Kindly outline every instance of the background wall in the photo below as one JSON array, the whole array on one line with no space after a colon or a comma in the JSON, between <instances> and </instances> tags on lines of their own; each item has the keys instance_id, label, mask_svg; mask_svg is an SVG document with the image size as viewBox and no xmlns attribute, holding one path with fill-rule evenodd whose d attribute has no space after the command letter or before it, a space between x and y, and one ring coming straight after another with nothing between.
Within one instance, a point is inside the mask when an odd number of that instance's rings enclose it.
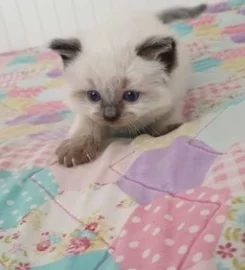
<instances>
[{"instance_id":1,"label":"background wall","mask_svg":"<svg viewBox=\"0 0 245 270\"><path fill-rule=\"evenodd\" d=\"M179 4L189 5L195 5L203 0L188 0L188 4L186 0L0 0L0 52L12 51L41 45L48 41L54 37L68 36L80 29L95 25L101 23L112 13L120 11L125 12L131 9L156 10ZM210 3L216 0L209 0Z\"/></svg>"}]
</instances>

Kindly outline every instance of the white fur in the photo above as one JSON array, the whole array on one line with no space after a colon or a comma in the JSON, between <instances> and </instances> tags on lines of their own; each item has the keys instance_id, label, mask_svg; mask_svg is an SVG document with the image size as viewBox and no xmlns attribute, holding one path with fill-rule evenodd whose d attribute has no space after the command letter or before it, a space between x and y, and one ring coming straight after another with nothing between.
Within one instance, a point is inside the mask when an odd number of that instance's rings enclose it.
<instances>
[{"instance_id":1,"label":"white fur","mask_svg":"<svg viewBox=\"0 0 245 270\"><path fill-rule=\"evenodd\" d=\"M86 123L89 124L89 121L96 123L102 127L111 125L103 122L103 118L100 114L100 105L92 103L84 96L79 97L73 94L82 91L86 91L96 88L101 94L102 98L109 102L115 99L119 100L122 95L121 83L124 78L128 78L129 82L128 89L135 89L142 93L138 101L133 103L126 103L123 112L119 121L114 123L113 126L118 127L125 127L130 124L144 126L148 125L163 117L163 125L181 122L182 109L184 97L188 87L190 67L188 54L181 42L171 30L159 20L155 15L150 13L145 14L136 14L124 15L120 18L113 19L102 25L81 34L82 53L66 68L65 75L72 89L69 95L68 103L74 113L78 115L76 122L72 128L72 134L74 134L82 129L86 130ZM162 70L162 64L157 62L145 60L136 55L135 48L151 36L168 37L174 37L177 42L177 66L170 76ZM173 112L169 118L164 117L169 111Z\"/></svg>"}]
</instances>

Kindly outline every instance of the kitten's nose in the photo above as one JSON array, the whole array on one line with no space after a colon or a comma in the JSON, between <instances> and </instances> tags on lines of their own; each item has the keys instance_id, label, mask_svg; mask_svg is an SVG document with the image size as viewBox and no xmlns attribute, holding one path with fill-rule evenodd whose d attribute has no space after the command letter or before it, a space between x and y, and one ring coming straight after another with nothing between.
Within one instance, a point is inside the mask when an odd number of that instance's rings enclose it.
<instances>
[{"instance_id":1,"label":"kitten's nose","mask_svg":"<svg viewBox=\"0 0 245 270\"><path fill-rule=\"evenodd\" d=\"M110 106L106 106L104 109L104 115L103 115L105 120L110 121L115 121L119 118L119 114L117 109L116 106L108 105Z\"/></svg>"}]
</instances>

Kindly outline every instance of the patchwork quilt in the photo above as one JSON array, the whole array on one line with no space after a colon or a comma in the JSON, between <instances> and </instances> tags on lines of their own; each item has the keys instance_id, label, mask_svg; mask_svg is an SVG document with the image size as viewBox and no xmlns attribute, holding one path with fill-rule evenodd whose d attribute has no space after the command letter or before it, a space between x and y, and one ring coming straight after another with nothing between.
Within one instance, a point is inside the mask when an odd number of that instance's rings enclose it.
<instances>
[{"instance_id":1,"label":"patchwork quilt","mask_svg":"<svg viewBox=\"0 0 245 270\"><path fill-rule=\"evenodd\" d=\"M245 122L245 0L235 0L210 6L203 16L194 20L176 23L171 26L183 39L192 56L193 72L184 112L188 122L177 130L163 137L153 138L147 135L142 135L133 140L127 139L115 139L95 161L85 165L70 169L58 165L54 154L55 148L65 136L72 120L70 110L62 103L62 95L69 89L62 77L62 64L58 56L44 49L0 55L0 269L13 270L194 270L245 270Z\"/></svg>"}]
</instances>

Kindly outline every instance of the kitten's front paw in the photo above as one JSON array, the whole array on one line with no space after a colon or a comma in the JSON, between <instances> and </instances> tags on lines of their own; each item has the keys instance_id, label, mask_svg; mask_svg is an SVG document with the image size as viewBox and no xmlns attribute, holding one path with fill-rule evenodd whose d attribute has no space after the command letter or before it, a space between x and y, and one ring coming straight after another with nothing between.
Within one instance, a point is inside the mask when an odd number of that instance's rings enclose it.
<instances>
[{"instance_id":1,"label":"kitten's front paw","mask_svg":"<svg viewBox=\"0 0 245 270\"><path fill-rule=\"evenodd\" d=\"M93 160L96 156L99 146L95 141L93 138L87 137L83 137L81 138L73 138L65 140L60 144L56 151L56 156L57 154L59 163L67 167L71 167L82 164L87 163Z\"/></svg>"}]
</instances>

